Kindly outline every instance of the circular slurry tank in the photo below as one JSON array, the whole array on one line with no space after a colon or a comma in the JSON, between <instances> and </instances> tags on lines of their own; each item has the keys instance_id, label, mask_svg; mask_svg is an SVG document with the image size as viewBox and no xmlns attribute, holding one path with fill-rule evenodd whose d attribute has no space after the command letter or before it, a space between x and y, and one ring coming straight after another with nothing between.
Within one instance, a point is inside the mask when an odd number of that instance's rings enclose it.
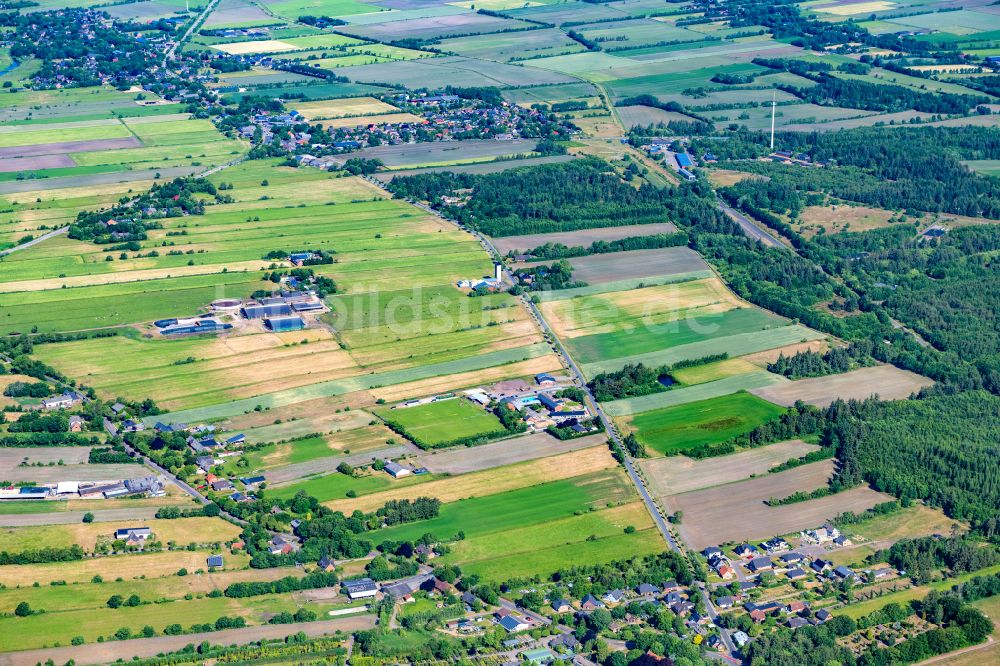
<instances>
[{"instance_id":1,"label":"circular slurry tank","mask_svg":"<svg viewBox=\"0 0 1000 666\"><path fill-rule=\"evenodd\" d=\"M238 299L219 299L211 303L211 308L215 311L219 312L230 311L234 311L240 308L242 304L242 301Z\"/></svg>"}]
</instances>

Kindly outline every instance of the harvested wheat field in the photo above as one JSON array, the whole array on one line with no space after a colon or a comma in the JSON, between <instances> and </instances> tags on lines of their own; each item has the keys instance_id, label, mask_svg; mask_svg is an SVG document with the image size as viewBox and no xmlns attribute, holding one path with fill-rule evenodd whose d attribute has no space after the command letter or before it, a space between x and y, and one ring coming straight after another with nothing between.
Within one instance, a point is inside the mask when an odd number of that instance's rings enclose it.
<instances>
[{"instance_id":1,"label":"harvested wheat field","mask_svg":"<svg viewBox=\"0 0 1000 666\"><path fill-rule=\"evenodd\" d=\"M366 116L399 112L399 108L371 97L355 97L341 99L298 102L294 103L294 109L310 121L355 116Z\"/></svg>"},{"instance_id":2,"label":"harvested wheat field","mask_svg":"<svg viewBox=\"0 0 1000 666\"><path fill-rule=\"evenodd\" d=\"M96 574L111 580L121 577L127 580L141 576L149 578L175 574L181 567L193 571L206 568L206 551L171 551L156 553L125 555L87 559L81 561L23 565L11 565L0 567L0 583L9 587L29 585L35 582L46 584L55 580L74 582L89 582ZM246 568L250 559L244 554L236 555L225 555L226 569Z\"/></svg>"},{"instance_id":3,"label":"harvested wheat field","mask_svg":"<svg viewBox=\"0 0 1000 666\"><path fill-rule=\"evenodd\" d=\"M837 399L865 399L876 395L883 399L895 400L905 398L924 387L932 385L933 381L917 374L888 365L862 368L838 375L803 379L751 390L757 396L780 405L789 406L799 400L824 408Z\"/></svg>"},{"instance_id":4,"label":"harvested wheat field","mask_svg":"<svg viewBox=\"0 0 1000 666\"><path fill-rule=\"evenodd\" d=\"M398 124L402 123L423 124L428 122L421 117L408 113L403 112L399 113L392 113L372 115L335 118L319 121L319 124L326 129L332 129L356 127L372 124Z\"/></svg>"},{"instance_id":5,"label":"harvested wheat field","mask_svg":"<svg viewBox=\"0 0 1000 666\"><path fill-rule=\"evenodd\" d=\"M739 183L750 178L765 178L762 176L745 172L722 169L713 169L708 172L709 181L716 187L728 187Z\"/></svg>"},{"instance_id":6,"label":"harvested wheat field","mask_svg":"<svg viewBox=\"0 0 1000 666\"><path fill-rule=\"evenodd\" d=\"M763 503L770 498L783 498L799 491L808 492L824 486L833 472L834 462L828 459L775 474L666 497L663 504L668 512L683 511L683 522L677 527L685 542L695 550L726 542L753 541L814 527L845 511L861 512L879 503L891 500L889 496L866 487L856 488L823 498L781 506L771 507Z\"/></svg>"},{"instance_id":7,"label":"harvested wheat field","mask_svg":"<svg viewBox=\"0 0 1000 666\"><path fill-rule=\"evenodd\" d=\"M803 456L820 448L797 439L752 449L729 455L697 460L682 455L653 459L644 459L640 463L651 490L657 496L664 497L743 480L753 475L763 474L773 467L791 459Z\"/></svg>"},{"instance_id":8,"label":"harvested wheat field","mask_svg":"<svg viewBox=\"0 0 1000 666\"><path fill-rule=\"evenodd\" d=\"M451 502L470 497L489 495L613 468L617 465L606 446L600 446L501 468L497 468L424 483L409 487L390 490L353 499L337 500L323 503L329 508L349 514L354 510L369 511L376 510L392 499L414 499L422 496L439 498L442 502Z\"/></svg>"}]
</instances>

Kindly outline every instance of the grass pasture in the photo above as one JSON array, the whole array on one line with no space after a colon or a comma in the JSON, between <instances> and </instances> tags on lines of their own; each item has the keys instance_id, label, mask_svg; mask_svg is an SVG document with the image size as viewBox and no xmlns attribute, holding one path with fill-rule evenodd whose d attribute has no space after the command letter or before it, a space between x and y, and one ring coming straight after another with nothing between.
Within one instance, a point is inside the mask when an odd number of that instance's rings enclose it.
<instances>
[{"instance_id":1,"label":"grass pasture","mask_svg":"<svg viewBox=\"0 0 1000 666\"><path fill-rule=\"evenodd\" d=\"M663 548L662 539L653 527L651 518L622 471L617 468L605 468L554 480L550 477L535 480L523 478L520 487L510 488L502 484L492 486L481 495L445 498L438 517L383 529L378 536L392 540L411 539L429 533L451 542L460 531L464 534L443 561L453 562L490 580L499 581L515 576L547 575L586 554L590 561L601 562L636 554L656 552ZM435 497L435 488L444 483L460 484L468 477L487 474L499 479L518 474L543 460L420 485L415 489L423 495ZM555 458L579 457L586 452L573 452ZM637 530L627 535L624 530L630 526Z\"/></svg>"},{"instance_id":2,"label":"grass pasture","mask_svg":"<svg viewBox=\"0 0 1000 666\"><path fill-rule=\"evenodd\" d=\"M690 311L678 318L656 320L652 315L647 322L631 320L636 329L621 328L607 333L596 333L571 339L569 345L574 356L585 364L611 358L639 355L656 350L697 343L705 340L741 334L754 333L780 327L782 322L773 315L753 308L745 307L716 312L706 308L702 311Z\"/></svg>"},{"instance_id":3,"label":"grass pasture","mask_svg":"<svg viewBox=\"0 0 1000 666\"><path fill-rule=\"evenodd\" d=\"M447 540L462 530L468 539L530 525L546 524L555 519L573 515L578 510L597 509L634 499L634 490L620 470L610 470L563 480L552 481L524 488L443 504L438 517L383 529L379 534L380 538L391 540L416 540L428 532L439 538Z\"/></svg>"},{"instance_id":4,"label":"grass pasture","mask_svg":"<svg viewBox=\"0 0 1000 666\"><path fill-rule=\"evenodd\" d=\"M451 552L443 558L443 562L460 562L463 570L482 576L488 580L500 582L514 577L531 576L552 571L563 566L570 561L600 562L657 552L663 549L662 538L656 530L644 505L640 501L612 508L549 521L541 524L506 530L467 539L454 543ZM631 535L624 535L624 527L633 526L638 531Z\"/></svg>"},{"instance_id":5,"label":"grass pasture","mask_svg":"<svg viewBox=\"0 0 1000 666\"><path fill-rule=\"evenodd\" d=\"M388 423L405 431L416 444L432 448L447 445L455 441L479 437L488 437L504 430L497 418L469 401L461 398L428 403L412 407L402 407L386 410L376 410L376 414Z\"/></svg>"},{"instance_id":6,"label":"grass pasture","mask_svg":"<svg viewBox=\"0 0 1000 666\"><path fill-rule=\"evenodd\" d=\"M636 414L622 420L635 432L637 438L645 447L662 454L671 454L695 448L705 444L724 441L781 415L785 410L743 391L711 399Z\"/></svg>"}]
</instances>

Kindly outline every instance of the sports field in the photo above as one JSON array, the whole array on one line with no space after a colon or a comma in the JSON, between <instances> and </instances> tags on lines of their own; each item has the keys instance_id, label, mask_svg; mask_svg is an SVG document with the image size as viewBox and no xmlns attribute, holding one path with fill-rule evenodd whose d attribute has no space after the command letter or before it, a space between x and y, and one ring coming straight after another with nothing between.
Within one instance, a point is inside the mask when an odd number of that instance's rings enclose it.
<instances>
[{"instance_id":1,"label":"sports field","mask_svg":"<svg viewBox=\"0 0 1000 666\"><path fill-rule=\"evenodd\" d=\"M445 446L454 441L494 436L505 432L498 418L462 397L414 406L375 411L379 416L389 424L406 432L416 444L429 447Z\"/></svg>"}]
</instances>

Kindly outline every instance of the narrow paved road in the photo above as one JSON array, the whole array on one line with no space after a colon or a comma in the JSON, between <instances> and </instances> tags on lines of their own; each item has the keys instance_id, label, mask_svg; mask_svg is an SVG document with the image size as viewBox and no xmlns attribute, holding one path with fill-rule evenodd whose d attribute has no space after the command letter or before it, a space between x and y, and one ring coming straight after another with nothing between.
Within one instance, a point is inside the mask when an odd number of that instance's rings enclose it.
<instances>
[{"instance_id":1,"label":"narrow paved road","mask_svg":"<svg viewBox=\"0 0 1000 666\"><path fill-rule=\"evenodd\" d=\"M69 227L68 226L50 231L43 235L24 243L8 249L0 251L0 256L5 256L14 252L26 249L53 237L65 234L68 232Z\"/></svg>"},{"instance_id":2,"label":"narrow paved road","mask_svg":"<svg viewBox=\"0 0 1000 666\"><path fill-rule=\"evenodd\" d=\"M726 204L719 198L717 202L719 208L742 228L745 234L751 238L759 241L768 246L772 247L785 248L786 246L779 241L774 235L756 225L743 214L735 209Z\"/></svg>"},{"instance_id":3,"label":"narrow paved road","mask_svg":"<svg viewBox=\"0 0 1000 666\"><path fill-rule=\"evenodd\" d=\"M178 47L182 45L191 35L196 28L199 27L219 2L219 0L210 0L198 15L185 32L177 41L173 42L164 54L163 66L167 69L167 64L174 56Z\"/></svg>"}]
</instances>

